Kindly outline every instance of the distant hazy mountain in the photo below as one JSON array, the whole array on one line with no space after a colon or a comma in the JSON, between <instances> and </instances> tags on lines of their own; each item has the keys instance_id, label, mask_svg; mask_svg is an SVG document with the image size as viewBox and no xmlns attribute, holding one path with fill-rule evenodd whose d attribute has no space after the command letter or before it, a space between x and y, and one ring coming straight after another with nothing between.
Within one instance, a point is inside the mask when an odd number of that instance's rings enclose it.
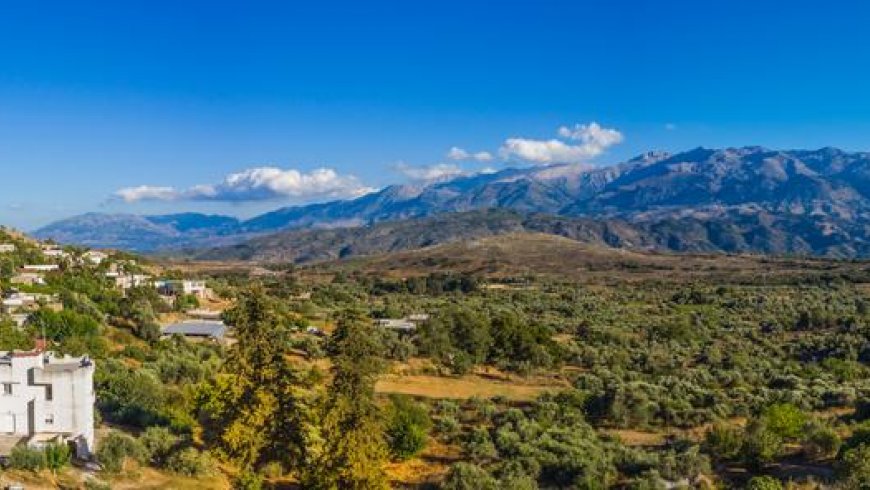
<instances>
[{"instance_id":1,"label":"distant hazy mountain","mask_svg":"<svg viewBox=\"0 0 870 490\"><path fill-rule=\"evenodd\" d=\"M812 151L778 151L755 147L716 150L700 148L678 154L648 153L616 166L559 165L519 169L469 176L434 184L392 186L357 199L284 208L241 222L231 218L191 214L167 216L85 215L58 222L37 231L37 236L65 242L148 251L186 247L211 247L236 243L257 236L295 229L351 228L377 223L492 208L625 223L645 234L660 230L647 238L658 245L666 229L670 237L664 248L679 250L686 244L704 249L776 251L855 256L864 254L870 208L870 153L851 153L831 148ZM712 234L710 239L699 240L699 234Z\"/></svg>"},{"instance_id":2,"label":"distant hazy mountain","mask_svg":"<svg viewBox=\"0 0 870 490\"><path fill-rule=\"evenodd\" d=\"M113 248L140 251L153 251L161 249L211 244L231 243L247 237L239 232L239 222L236 218L189 213L157 216L144 216L125 214L111 214L89 213L58 221L35 232L35 237L43 239L52 239L60 243L81 245L98 248Z\"/></svg>"}]
</instances>

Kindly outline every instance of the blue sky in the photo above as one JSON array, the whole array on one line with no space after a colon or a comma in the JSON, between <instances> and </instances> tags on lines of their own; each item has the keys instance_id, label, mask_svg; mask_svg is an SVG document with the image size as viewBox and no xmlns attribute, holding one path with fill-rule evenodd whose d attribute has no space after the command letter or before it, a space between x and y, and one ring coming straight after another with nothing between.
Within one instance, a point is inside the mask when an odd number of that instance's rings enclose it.
<instances>
[{"instance_id":1,"label":"blue sky","mask_svg":"<svg viewBox=\"0 0 870 490\"><path fill-rule=\"evenodd\" d=\"M148 213L195 210L244 216L290 204L340 197L399 182L453 172L564 161L609 164L651 149L681 150L697 146L762 145L779 148L835 146L857 150L870 150L870 97L867 90L870 56L865 27L870 19L870 3L858 1L619 1L255 2L55 2L33 1L4 2L0 9L0 222L29 230L58 218L88 211ZM469 159L449 159L447 154L453 146L467 151ZM472 157L486 151L489 159Z\"/></svg>"}]
</instances>

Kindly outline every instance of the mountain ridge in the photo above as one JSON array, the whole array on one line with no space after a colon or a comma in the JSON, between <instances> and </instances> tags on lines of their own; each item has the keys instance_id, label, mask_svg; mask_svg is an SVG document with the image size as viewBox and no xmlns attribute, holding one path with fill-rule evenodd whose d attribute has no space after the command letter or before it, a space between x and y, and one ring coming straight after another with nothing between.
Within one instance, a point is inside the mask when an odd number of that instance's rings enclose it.
<instances>
[{"instance_id":1,"label":"mountain ridge","mask_svg":"<svg viewBox=\"0 0 870 490\"><path fill-rule=\"evenodd\" d=\"M383 223L488 209L507 209L524 214L541 214L597 220L617 220L646 228L684 220L694 226L747 226L751 217L760 228L759 237L792 233L803 233L815 241L790 251L842 255L859 254L868 236L866 225L870 216L870 153L826 148L815 150L775 150L754 146L714 149L700 147L679 153L648 152L616 165L602 167L562 164L538 167L510 168L495 172L463 176L440 183L393 185L355 199L286 207L245 220L222 216L188 213L160 216L110 215L88 214L54 223L37 231L35 236L63 242L150 252L186 248L210 248L233 245L270 234L302 229L353 229ZM758 238L750 240L760 251L783 248ZM765 223L775 223L775 229L763 230Z\"/></svg>"}]
</instances>

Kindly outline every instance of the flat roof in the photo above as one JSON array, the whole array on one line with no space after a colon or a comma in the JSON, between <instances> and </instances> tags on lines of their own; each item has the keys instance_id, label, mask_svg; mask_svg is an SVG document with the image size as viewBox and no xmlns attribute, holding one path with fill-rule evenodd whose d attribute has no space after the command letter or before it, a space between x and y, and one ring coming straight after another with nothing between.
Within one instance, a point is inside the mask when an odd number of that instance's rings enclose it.
<instances>
[{"instance_id":1,"label":"flat roof","mask_svg":"<svg viewBox=\"0 0 870 490\"><path fill-rule=\"evenodd\" d=\"M227 327L223 322L215 321L184 321L186 322L177 323L166 326L162 332L165 335L179 334L189 336L197 336L221 338L226 334Z\"/></svg>"}]
</instances>

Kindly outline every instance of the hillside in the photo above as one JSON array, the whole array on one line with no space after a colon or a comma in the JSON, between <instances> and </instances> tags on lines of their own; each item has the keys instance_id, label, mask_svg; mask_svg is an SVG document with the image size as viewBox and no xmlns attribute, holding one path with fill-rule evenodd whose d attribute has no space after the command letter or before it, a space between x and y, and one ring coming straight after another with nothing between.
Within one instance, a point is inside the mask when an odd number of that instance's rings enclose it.
<instances>
[{"instance_id":1,"label":"hillside","mask_svg":"<svg viewBox=\"0 0 870 490\"><path fill-rule=\"evenodd\" d=\"M375 277L402 278L426 274L432 270L472 275L496 280L526 277L548 277L585 283L602 283L650 281L685 282L769 283L798 281L811 277L865 277L870 271L868 264L824 259L776 258L755 255L675 254L615 249L604 245L583 243L563 237L538 233L521 232L445 244L414 250L388 253L346 261L327 262L314 267L313 271L358 271Z\"/></svg>"},{"instance_id":2,"label":"hillside","mask_svg":"<svg viewBox=\"0 0 870 490\"><path fill-rule=\"evenodd\" d=\"M620 219L599 220L538 214L526 214L505 210L484 210L389 222L351 228L292 230L255 238L243 243L193 253L196 258L208 260L251 260L261 262L283 262L304 263L381 254L506 234L528 232L558 236L584 243L633 250L705 253L733 253L760 252L778 255L788 254L845 257L863 256L870 252L862 229L854 231L857 236L831 229L822 221L811 218L780 219L765 213L704 219L689 217L634 223Z\"/></svg>"},{"instance_id":3,"label":"hillside","mask_svg":"<svg viewBox=\"0 0 870 490\"><path fill-rule=\"evenodd\" d=\"M35 232L37 236L69 243L147 251L210 247L237 244L251 238L292 230L329 230L487 209L505 209L527 214L544 214L604 221L590 227L607 228L612 221L631 224L632 244L679 251L755 251L769 253L796 253L851 257L867 255L867 220L870 215L870 154L831 149L778 151L757 147L714 149L700 148L677 154L649 153L614 166L559 165L505 170L498 172L472 175L426 185L394 185L356 199L283 208L242 222L226 217L193 214L161 216L103 215L89 214L55 223ZM347 239L348 234L370 234L366 230L317 233L307 239L320 238L365 251L368 238ZM285 239L296 247L304 235L286 234L243 246L237 252ZM333 245L325 246L331 250L303 250L292 254L305 260L336 256ZM492 233L488 230L472 231L463 227L454 239ZM271 257L281 257L281 252L263 252ZM374 251L390 250L380 245Z\"/></svg>"}]
</instances>

